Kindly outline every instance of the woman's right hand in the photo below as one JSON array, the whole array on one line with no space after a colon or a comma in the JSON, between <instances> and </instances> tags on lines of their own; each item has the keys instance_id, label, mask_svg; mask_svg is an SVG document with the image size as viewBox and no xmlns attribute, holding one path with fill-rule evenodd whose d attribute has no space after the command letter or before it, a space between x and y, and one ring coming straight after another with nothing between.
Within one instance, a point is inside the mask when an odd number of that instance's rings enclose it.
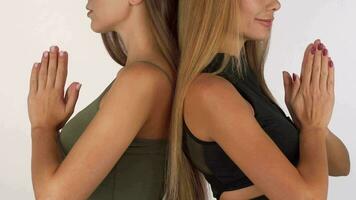
<instances>
[{"instance_id":1,"label":"woman's right hand","mask_svg":"<svg viewBox=\"0 0 356 200\"><path fill-rule=\"evenodd\" d=\"M313 44L309 44L305 52L301 72L301 77L295 76L294 82L290 98L290 106L302 129L319 128L326 129L330 121L333 109L335 96L334 93L334 68L331 60L328 56L328 52L324 44L321 43L320 40L316 40Z\"/></svg>"}]
</instances>

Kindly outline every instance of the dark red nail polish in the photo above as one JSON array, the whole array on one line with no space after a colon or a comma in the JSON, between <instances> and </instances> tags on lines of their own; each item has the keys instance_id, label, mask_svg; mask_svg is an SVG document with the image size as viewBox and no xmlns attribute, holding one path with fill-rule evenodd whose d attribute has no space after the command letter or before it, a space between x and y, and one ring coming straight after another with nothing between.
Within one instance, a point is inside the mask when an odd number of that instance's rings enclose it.
<instances>
[{"instance_id":1,"label":"dark red nail polish","mask_svg":"<svg viewBox=\"0 0 356 200\"><path fill-rule=\"evenodd\" d=\"M311 53L314 54L315 54L316 50L316 47L314 45L311 50Z\"/></svg>"},{"instance_id":2,"label":"dark red nail polish","mask_svg":"<svg viewBox=\"0 0 356 200\"><path fill-rule=\"evenodd\" d=\"M322 52L323 56L326 56L328 52L329 51L325 48L325 50L324 48Z\"/></svg>"},{"instance_id":3,"label":"dark red nail polish","mask_svg":"<svg viewBox=\"0 0 356 200\"><path fill-rule=\"evenodd\" d=\"M329 60L329 67L333 67L334 65L332 60Z\"/></svg>"},{"instance_id":4,"label":"dark red nail polish","mask_svg":"<svg viewBox=\"0 0 356 200\"><path fill-rule=\"evenodd\" d=\"M318 50L322 50L324 46L323 45L322 43L319 43L318 48Z\"/></svg>"}]
</instances>

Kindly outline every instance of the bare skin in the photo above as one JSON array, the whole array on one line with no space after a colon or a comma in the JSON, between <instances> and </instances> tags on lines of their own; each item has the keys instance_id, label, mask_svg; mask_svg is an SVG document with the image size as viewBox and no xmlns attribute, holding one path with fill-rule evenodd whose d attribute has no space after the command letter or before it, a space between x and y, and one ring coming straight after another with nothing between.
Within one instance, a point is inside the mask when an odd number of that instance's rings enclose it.
<instances>
[{"instance_id":1,"label":"bare skin","mask_svg":"<svg viewBox=\"0 0 356 200\"><path fill-rule=\"evenodd\" d=\"M157 98L154 103L155 107L154 112L151 112L146 123L142 127L137 134L135 138L152 139L166 139L168 136L168 131L169 121L167 120L170 116L171 98L173 97L169 94L173 93L171 81L168 77L162 77L166 75L161 75L160 79L165 79L164 83L161 84L160 88L156 89L161 92L157 93ZM107 95L111 95L108 92L102 96L99 106L100 110L106 102Z\"/></svg>"},{"instance_id":2,"label":"bare skin","mask_svg":"<svg viewBox=\"0 0 356 200\"><path fill-rule=\"evenodd\" d=\"M254 116L254 111L252 105L238 94L228 94L228 90L235 91L229 83L219 85L222 77L214 76L202 72L192 84L185 98L184 117L185 121L196 137L204 141L215 141L223 143L226 145L224 150L229 151L228 148L234 148L220 136L215 136L214 133L221 133L228 130L229 125L222 122L217 123L209 122L209 114L199 110L194 111L197 107L201 106L202 101L198 100L199 96L199 91L203 88L208 88L220 85L221 87L209 95L225 96L225 99L235 99L231 107L227 108L225 113L231 111L236 107L236 113L243 111L245 115L237 120L244 124L252 123L244 116ZM280 3L275 0L240 0L240 7L243 17L242 22L242 29L245 40L264 40L270 35L270 28L263 25L257 19L273 19L273 13L280 8ZM348 176L350 169L350 162L348 152L345 146L339 138L329 130L329 133L326 137L326 142L329 176ZM264 195L261 189L254 185L248 187L232 191L223 192L219 200L238 200L249 199ZM287 107L297 126L300 126L292 110L289 105L289 99L286 98ZM209 102L215 105L220 104L227 105L232 102L222 102ZM241 130L244 127L235 127L230 130L232 134L237 129ZM237 153L231 151L228 154L237 158ZM222 124L226 128L218 127L214 127L214 124ZM317 46L321 40L315 40L313 45ZM223 52L230 53L228 49L224 48ZM226 44L232 44L227 37ZM244 141L248 138L240 138L238 140ZM311 50L306 48L306 55ZM307 57L305 56L303 63L307 61ZM225 140L233 140L233 136L231 135L230 139ZM221 115L221 119L227 116ZM256 163L250 166L260 165ZM217 115L216 110L213 114ZM238 144L237 139L235 144ZM250 130L253 125L251 124Z\"/></svg>"},{"instance_id":3,"label":"bare skin","mask_svg":"<svg viewBox=\"0 0 356 200\"><path fill-rule=\"evenodd\" d=\"M157 42L154 37L151 29L152 27L148 18L148 13L146 9L143 5L144 1L140 0L121 0L117 1L109 0L89 0L87 7L87 9L93 10L92 11L89 16L91 23L92 30L99 33L111 31L115 31L121 36L128 54L126 66L128 66L137 61L147 61L156 64L169 74L169 75L172 80L175 74L164 57L160 52Z\"/></svg>"},{"instance_id":4,"label":"bare skin","mask_svg":"<svg viewBox=\"0 0 356 200\"><path fill-rule=\"evenodd\" d=\"M31 125L32 147L32 178L34 191L36 199L87 199L90 195L104 179L126 150L134 138L157 139L163 139L167 138L173 87L174 73L158 49L151 30L151 25L147 23L147 13L143 0L90 0L88 7L93 10L91 16L93 30L100 32L115 30L122 36L128 55L127 64L117 74L116 79L101 100L98 112L64 159L57 140L58 131L72 115L80 91L75 89L76 83L72 83L67 90L64 98L63 92L67 75L68 52L62 51L63 55L59 56L59 48L55 46L44 53L40 63L32 68L30 82L30 89L28 97L28 108Z\"/></svg>"}]
</instances>

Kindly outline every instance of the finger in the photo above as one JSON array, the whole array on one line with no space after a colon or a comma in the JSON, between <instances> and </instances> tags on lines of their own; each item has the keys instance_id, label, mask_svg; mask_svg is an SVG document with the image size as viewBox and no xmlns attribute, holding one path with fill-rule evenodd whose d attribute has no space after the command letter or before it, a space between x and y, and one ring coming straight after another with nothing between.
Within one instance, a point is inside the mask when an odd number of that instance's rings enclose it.
<instances>
[{"instance_id":1,"label":"finger","mask_svg":"<svg viewBox=\"0 0 356 200\"><path fill-rule=\"evenodd\" d=\"M318 43L316 52L314 58L313 64L311 77L310 82L311 85L310 85L312 89L319 89L319 83L320 75L321 65L322 51L323 47L324 47L322 43Z\"/></svg>"},{"instance_id":2,"label":"finger","mask_svg":"<svg viewBox=\"0 0 356 200\"><path fill-rule=\"evenodd\" d=\"M48 66L48 59L45 59L42 57L39 70L38 81L38 90L45 89L47 80Z\"/></svg>"},{"instance_id":3,"label":"finger","mask_svg":"<svg viewBox=\"0 0 356 200\"><path fill-rule=\"evenodd\" d=\"M303 88L309 88L310 86L310 82L312 67L315 53L316 49L314 43L313 45L309 47L308 52L307 58L305 62L305 64L302 70L301 79L301 83L300 87Z\"/></svg>"},{"instance_id":4,"label":"finger","mask_svg":"<svg viewBox=\"0 0 356 200\"><path fill-rule=\"evenodd\" d=\"M32 69L30 79L30 89L29 93L31 94L35 94L37 92L38 82L38 73L39 65L38 63L34 63Z\"/></svg>"},{"instance_id":5,"label":"finger","mask_svg":"<svg viewBox=\"0 0 356 200\"><path fill-rule=\"evenodd\" d=\"M290 76L288 72L284 71L282 72L283 74L283 81L285 93L285 102L289 102L290 98L290 94L292 85L292 81Z\"/></svg>"},{"instance_id":6,"label":"finger","mask_svg":"<svg viewBox=\"0 0 356 200\"><path fill-rule=\"evenodd\" d=\"M57 54L58 50L59 50L57 46L51 46L50 51L50 56L48 68L49 73L48 74L46 86L47 87L53 88L54 86L55 79L57 68L57 59L58 61Z\"/></svg>"},{"instance_id":7,"label":"finger","mask_svg":"<svg viewBox=\"0 0 356 200\"><path fill-rule=\"evenodd\" d=\"M73 112L79 95L79 91L81 84L79 83L72 83L68 89L67 88L66 97L66 111L67 113L71 113Z\"/></svg>"},{"instance_id":8,"label":"finger","mask_svg":"<svg viewBox=\"0 0 356 200\"><path fill-rule=\"evenodd\" d=\"M67 76L68 57L68 56L67 52L63 51L63 55L60 54L58 64L56 79L55 84L55 88L56 88L64 90L66 80Z\"/></svg>"},{"instance_id":9,"label":"finger","mask_svg":"<svg viewBox=\"0 0 356 200\"><path fill-rule=\"evenodd\" d=\"M303 59L302 63L301 72L300 70L301 77L305 72L305 66L307 62L307 61L310 51L314 44L312 43L310 43L306 48L306 50L305 50Z\"/></svg>"},{"instance_id":10,"label":"finger","mask_svg":"<svg viewBox=\"0 0 356 200\"><path fill-rule=\"evenodd\" d=\"M320 39L316 39L314 42L314 46L317 47L319 46L317 45L321 43L321 40Z\"/></svg>"},{"instance_id":11,"label":"finger","mask_svg":"<svg viewBox=\"0 0 356 200\"><path fill-rule=\"evenodd\" d=\"M329 66L328 68L329 59L328 54L328 49L326 48L324 48L322 52L322 61L320 77L320 81L319 86L321 91L327 91L327 84L328 70Z\"/></svg>"},{"instance_id":12,"label":"finger","mask_svg":"<svg viewBox=\"0 0 356 200\"><path fill-rule=\"evenodd\" d=\"M329 68L328 75L328 81L327 79L328 84L327 88L329 92L329 93L333 94L334 92L334 88L335 82L334 84L335 74L335 68L333 62L329 56L330 60L329 61L329 65L328 70Z\"/></svg>"},{"instance_id":13,"label":"finger","mask_svg":"<svg viewBox=\"0 0 356 200\"><path fill-rule=\"evenodd\" d=\"M293 73L294 77L293 86L292 85L291 99L294 99L300 90L301 81L298 75Z\"/></svg>"}]
</instances>

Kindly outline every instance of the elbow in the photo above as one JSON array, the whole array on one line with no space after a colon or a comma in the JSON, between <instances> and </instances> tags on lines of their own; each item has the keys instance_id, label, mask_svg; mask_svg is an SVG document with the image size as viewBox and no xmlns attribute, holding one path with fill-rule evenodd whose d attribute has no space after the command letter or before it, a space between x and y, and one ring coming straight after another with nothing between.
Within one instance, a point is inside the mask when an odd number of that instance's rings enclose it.
<instances>
[{"instance_id":1,"label":"elbow","mask_svg":"<svg viewBox=\"0 0 356 200\"><path fill-rule=\"evenodd\" d=\"M343 171L342 176L348 176L350 173L350 161L348 161L346 166L345 166Z\"/></svg>"},{"instance_id":2,"label":"elbow","mask_svg":"<svg viewBox=\"0 0 356 200\"><path fill-rule=\"evenodd\" d=\"M338 176L348 176L350 173L350 164L351 166L350 162L349 155L347 152L347 156L344 160L344 161L339 162L339 170L340 168L339 172L341 173L338 173Z\"/></svg>"},{"instance_id":3,"label":"elbow","mask_svg":"<svg viewBox=\"0 0 356 200\"><path fill-rule=\"evenodd\" d=\"M339 176L348 176L350 173L350 164L346 164L348 165L341 166L336 170L330 170L329 175L332 176L338 177Z\"/></svg>"},{"instance_id":4,"label":"elbow","mask_svg":"<svg viewBox=\"0 0 356 200\"><path fill-rule=\"evenodd\" d=\"M340 176L348 176L350 172L350 160L348 155L346 160L345 158L345 160L340 167Z\"/></svg>"},{"instance_id":5,"label":"elbow","mask_svg":"<svg viewBox=\"0 0 356 200\"><path fill-rule=\"evenodd\" d=\"M343 170L339 175L340 176L348 176L350 173L350 166L349 166Z\"/></svg>"},{"instance_id":6,"label":"elbow","mask_svg":"<svg viewBox=\"0 0 356 200\"><path fill-rule=\"evenodd\" d=\"M337 174L337 176L348 176L350 172L350 165L349 164L347 165L340 170L340 173Z\"/></svg>"}]
</instances>

